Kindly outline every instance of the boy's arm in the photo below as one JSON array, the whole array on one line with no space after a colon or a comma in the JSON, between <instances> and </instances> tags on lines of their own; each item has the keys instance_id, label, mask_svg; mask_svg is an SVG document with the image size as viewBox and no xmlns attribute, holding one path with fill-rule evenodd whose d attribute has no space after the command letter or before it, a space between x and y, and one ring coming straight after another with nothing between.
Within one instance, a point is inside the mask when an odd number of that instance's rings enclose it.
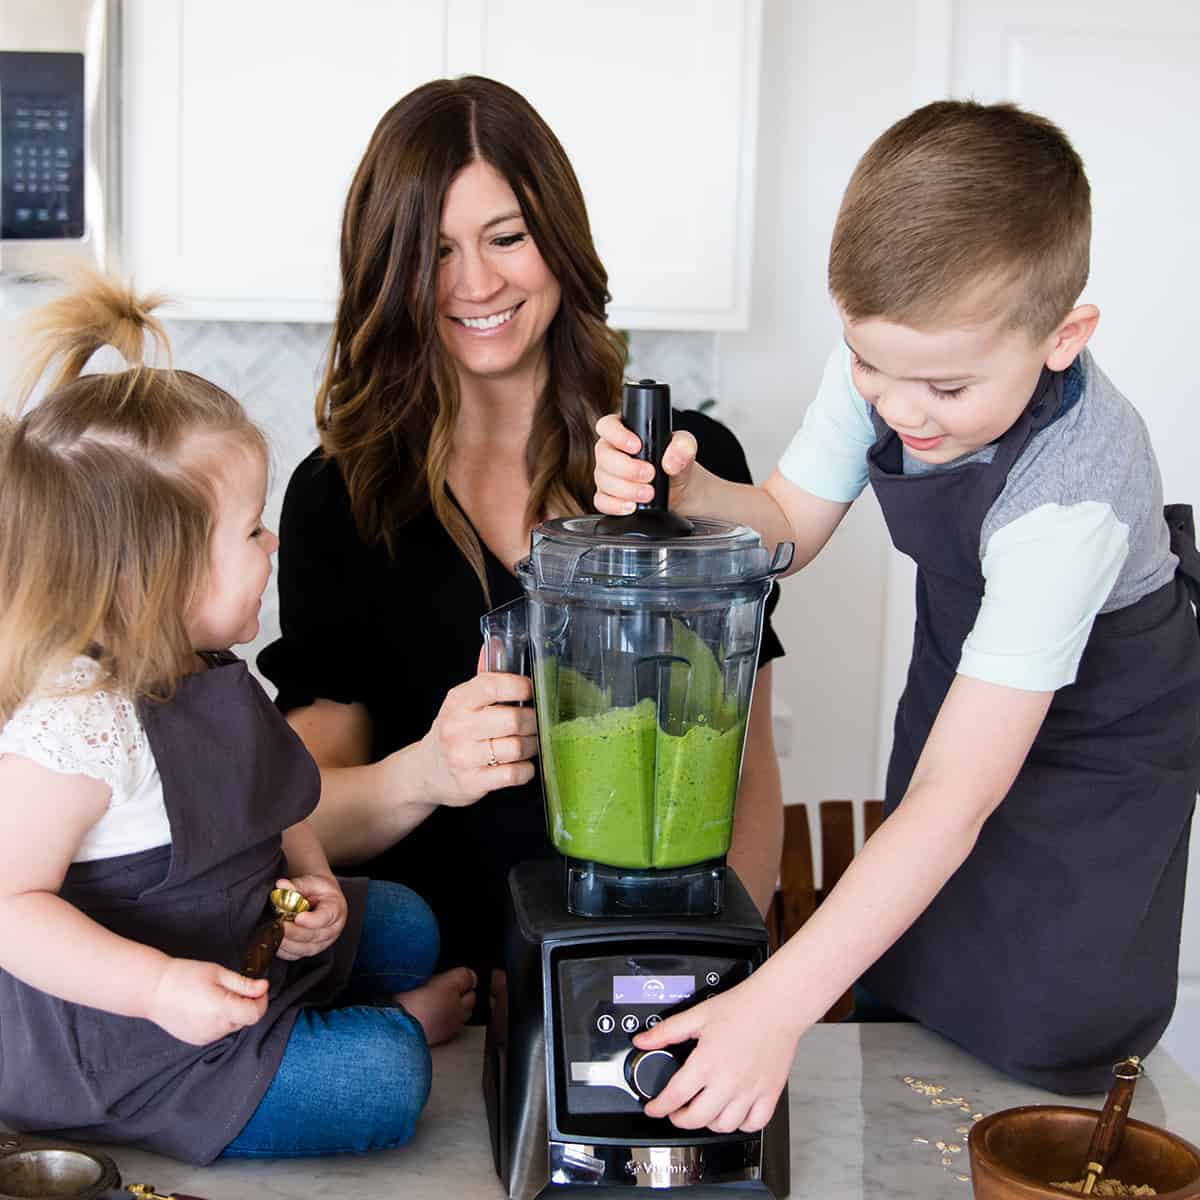
<instances>
[{"instance_id":1,"label":"boy's arm","mask_svg":"<svg viewBox=\"0 0 1200 1200\"><path fill-rule=\"evenodd\" d=\"M793 483L777 468L766 482L763 489L786 519L788 531L783 539L764 534L764 540L772 551L779 540L791 540L796 550L786 575L807 565L824 547L850 508L851 503L826 499L809 492ZM749 522L745 522L762 533L759 527Z\"/></svg>"},{"instance_id":2,"label":"boy's arm","mask_svg":"<svg viewBox=\"0 0 1200 1200\"><path fill-rule=\"evenodd\" d=\"M670 503L673 510L687 516L713 516L757 530L770 552L782 540L795 543L795 555L788 574L807 564L822 549L850 507L850 503L824 499L797 486L776 469L763 486L726 481L695 462L697 443L692 434L682 430L674 434L662 461L663 471L672 477ZM614 515L628 515L638 502L646 503L653 499L653 465L630 457L640 448L640 441L612 414L597 422L596 470L596 510Z\"/></svg>"},{"instance_id":3,"label":"boy's arm","mask_svg":"<svg viewBox=\"0 0 1200 1200\"><path fill-rule=\"evenodd\" d=\"M970 853L983 823L1007 793L1038 732L1054 693L1008 688L957 675L933 727L904 799L852 862L831 894L789 942L744 984L664 1023L634 1040L642 1048L654 1048L696 1037L698 1045L682 1068L646 1111L651 1116L668 1116L681 1128L758 1129L768 1120L785 1083L799 1037L906 930Z\"/></svg>"},{"instance_id":4,"label":"boy's arm","mask_svg":"<svg viewBox=\"0 0 1200 1200\"><path fill-rule=\"evenodd\" d=\"M0 845L4 854L0 875L0 966L30 986L60 998L120 1015L150 1019L181 1039L203 1043L257 1019L266 1003L257 999L265 990L264 981L249 981L216 964L187 963L107 930L57 895L82 838L106 810L110 794L108 786L94 778L52 771L16 754L0 755Z\"/></svg>"},{"instance_id":5,"label":"boy's arm","mask_svg":"<svg viewBox=\"0 0 1200 1200\"><path fill-rule=\"evenodd\" d=\"M828 359L817 392L777 469L762 487L725 481L695 463L697 444L690 432L677 430L664 453L661 467L670 480L670 506L686 516L716 516L756 529L771 550L782 540L795 543L792 571L806 565L821 550L868 479L867 453L876 438L867 403L854 387L849 373L847 348L840 342ZM640 450L640 440L612 414L597 422L595 509L611 515L629 514L636 504L653 500L654 467L633 457Z\"/></svg>"},{"instance_id":6,"label":"boy's arm","mask_svg":"<svg viewBox=\"0 0 1200 1200\"><path fill-rule=\"evenodd\" d=\"M796 551L787 575L808 564L824 547L850 508L850 503L825 499L797 486L777 468L762 486L733 483L720 478L697 464L693 464L686 492L678 504L672 502L673 509L689 516L719 515L724 519L757 530L770 552L782 541L793 541ZM669 461L664 456L664 470ZM680 434L683 439L692 435Z\"/></svg>"}]
</instances>

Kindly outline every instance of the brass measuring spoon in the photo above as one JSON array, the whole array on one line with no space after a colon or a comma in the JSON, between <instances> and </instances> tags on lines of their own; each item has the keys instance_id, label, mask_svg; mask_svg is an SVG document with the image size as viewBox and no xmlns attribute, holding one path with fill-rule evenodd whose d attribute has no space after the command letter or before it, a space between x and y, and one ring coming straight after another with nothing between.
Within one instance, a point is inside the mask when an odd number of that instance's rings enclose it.
<instances>
[{"instance_id":1,"label":"brass measuring spoon","mask_svg":"<svg viewBox=\"0 0 1200 1200\"><path fill-rule=\"evenodd\" d=\"M293 889L276 889L271 890L269 898L274 913L257 926L243 958L242 974L253 979L262 978L266 973L284 937L284 926L298 915L310 909L310 903L301 893Z\"/></svg>"},{"instance_id":2,"label":"brass measuring spoon","mask_svg":"<svg viewBox=\"0 0 1200 1200\"><path fill-rule=\"evenodd\" d=\"M1137 1080L1145 1073L1139 1057L1133 1056L1115 1063L1112 1069L1113 1081L1090 1142L1082 1194L1091 1196L1099 1179L1103 1176L1109 1161L1119 1150L1124 1133L1129 1108Z\"/></svg>"}]
</instances>

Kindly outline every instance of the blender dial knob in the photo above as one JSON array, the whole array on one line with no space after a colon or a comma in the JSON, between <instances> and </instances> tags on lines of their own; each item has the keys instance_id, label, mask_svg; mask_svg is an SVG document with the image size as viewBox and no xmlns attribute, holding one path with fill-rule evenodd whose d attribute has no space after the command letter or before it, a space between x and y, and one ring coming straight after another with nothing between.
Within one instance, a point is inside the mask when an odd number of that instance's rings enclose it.
<instances>
[{"instance_id":1,"label":"blender dial knob","mask_svg":"<svg viewBox=\"0 0 1200 1200\"><path fill-rule=\"evenodd\" d=\"M644 1100L651 1100L660 1093L680 1067L681 1063L672 1053L665 1049L644 1051L635 1049L628 1054L626 1061L626 1076L633 1090Z\"/></svg>"}]
</instances>

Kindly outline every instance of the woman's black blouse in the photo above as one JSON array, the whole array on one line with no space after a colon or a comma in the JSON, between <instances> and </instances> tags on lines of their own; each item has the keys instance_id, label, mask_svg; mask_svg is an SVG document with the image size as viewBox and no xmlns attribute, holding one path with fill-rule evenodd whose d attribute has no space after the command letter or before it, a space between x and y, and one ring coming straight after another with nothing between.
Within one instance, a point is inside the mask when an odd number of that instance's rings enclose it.
<instances>
[{"instance_id":1,"label":"woman's black blouse","mask_svg":"<svg viewBox=\"0 0 1200 1200\"><path fill-rule=\"evenodd\" d=\"M298 465L287 487L281 518L278 570L281 636L258 655L258 669L279 688L276 703L284 713L320 698L366 706L372 720L374 761L418 740L428 732L449 689L475 675L481 640L479 620L488 607L476 576L429 507L400 530L395 560L381 543L367 547L357 534L342 476L336 464L315 451ZM442 929L441 967L468 964L485 982L488 968L501 962L506 876L517 861L554 854L546 831L540 777L525 786L493 792L469 807L441 807L400 841L355 871L408 885L431 905ZM751 482L745 455L733 434L721 424L698 412L676 411L674 428L692 431L699 444L698 460L713 473L736 482ZM515 576L483 547L492 607L522 595ZM768 617L778 598L777 587L769 599L759 666L784 653Z\"/></svg>"}]
</instances>

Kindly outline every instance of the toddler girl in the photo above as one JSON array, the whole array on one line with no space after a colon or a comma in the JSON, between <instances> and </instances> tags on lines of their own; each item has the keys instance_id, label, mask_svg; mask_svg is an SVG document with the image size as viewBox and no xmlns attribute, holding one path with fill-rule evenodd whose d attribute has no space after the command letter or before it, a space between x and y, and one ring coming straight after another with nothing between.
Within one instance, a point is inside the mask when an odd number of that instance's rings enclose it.
<instances>
[{"instance_id":1,"label":"toddler girl","mask_svg":"<svg viewBox=\"0 0 1200 1200\"><path fill-rule=\"evenodd\" d=\"M429 979L438 951L437 927L425 903L402 886L336 879L306 819L319 798L319 774L309 755L230 647L254 638L276 538L262 523L267 467L264 439L232 396L193 374L143 365L146 335L167 346L152 307L109 281L97 279L41 311L35 322L31 380L59 361L45 399L0 428L0 1120L17 1129L131 1144L201 1164L220 1156L301 1155L394 1146L408 1139L430 1088L429 1044L453 1035L473 1003L474 978L463 968ZM253 981L237 972L274 886L295 886L313 905L288 928L267 978ZM130 366L116 374L80 374L95 349L114 346Z\"/></svg>"}]
</instances>

